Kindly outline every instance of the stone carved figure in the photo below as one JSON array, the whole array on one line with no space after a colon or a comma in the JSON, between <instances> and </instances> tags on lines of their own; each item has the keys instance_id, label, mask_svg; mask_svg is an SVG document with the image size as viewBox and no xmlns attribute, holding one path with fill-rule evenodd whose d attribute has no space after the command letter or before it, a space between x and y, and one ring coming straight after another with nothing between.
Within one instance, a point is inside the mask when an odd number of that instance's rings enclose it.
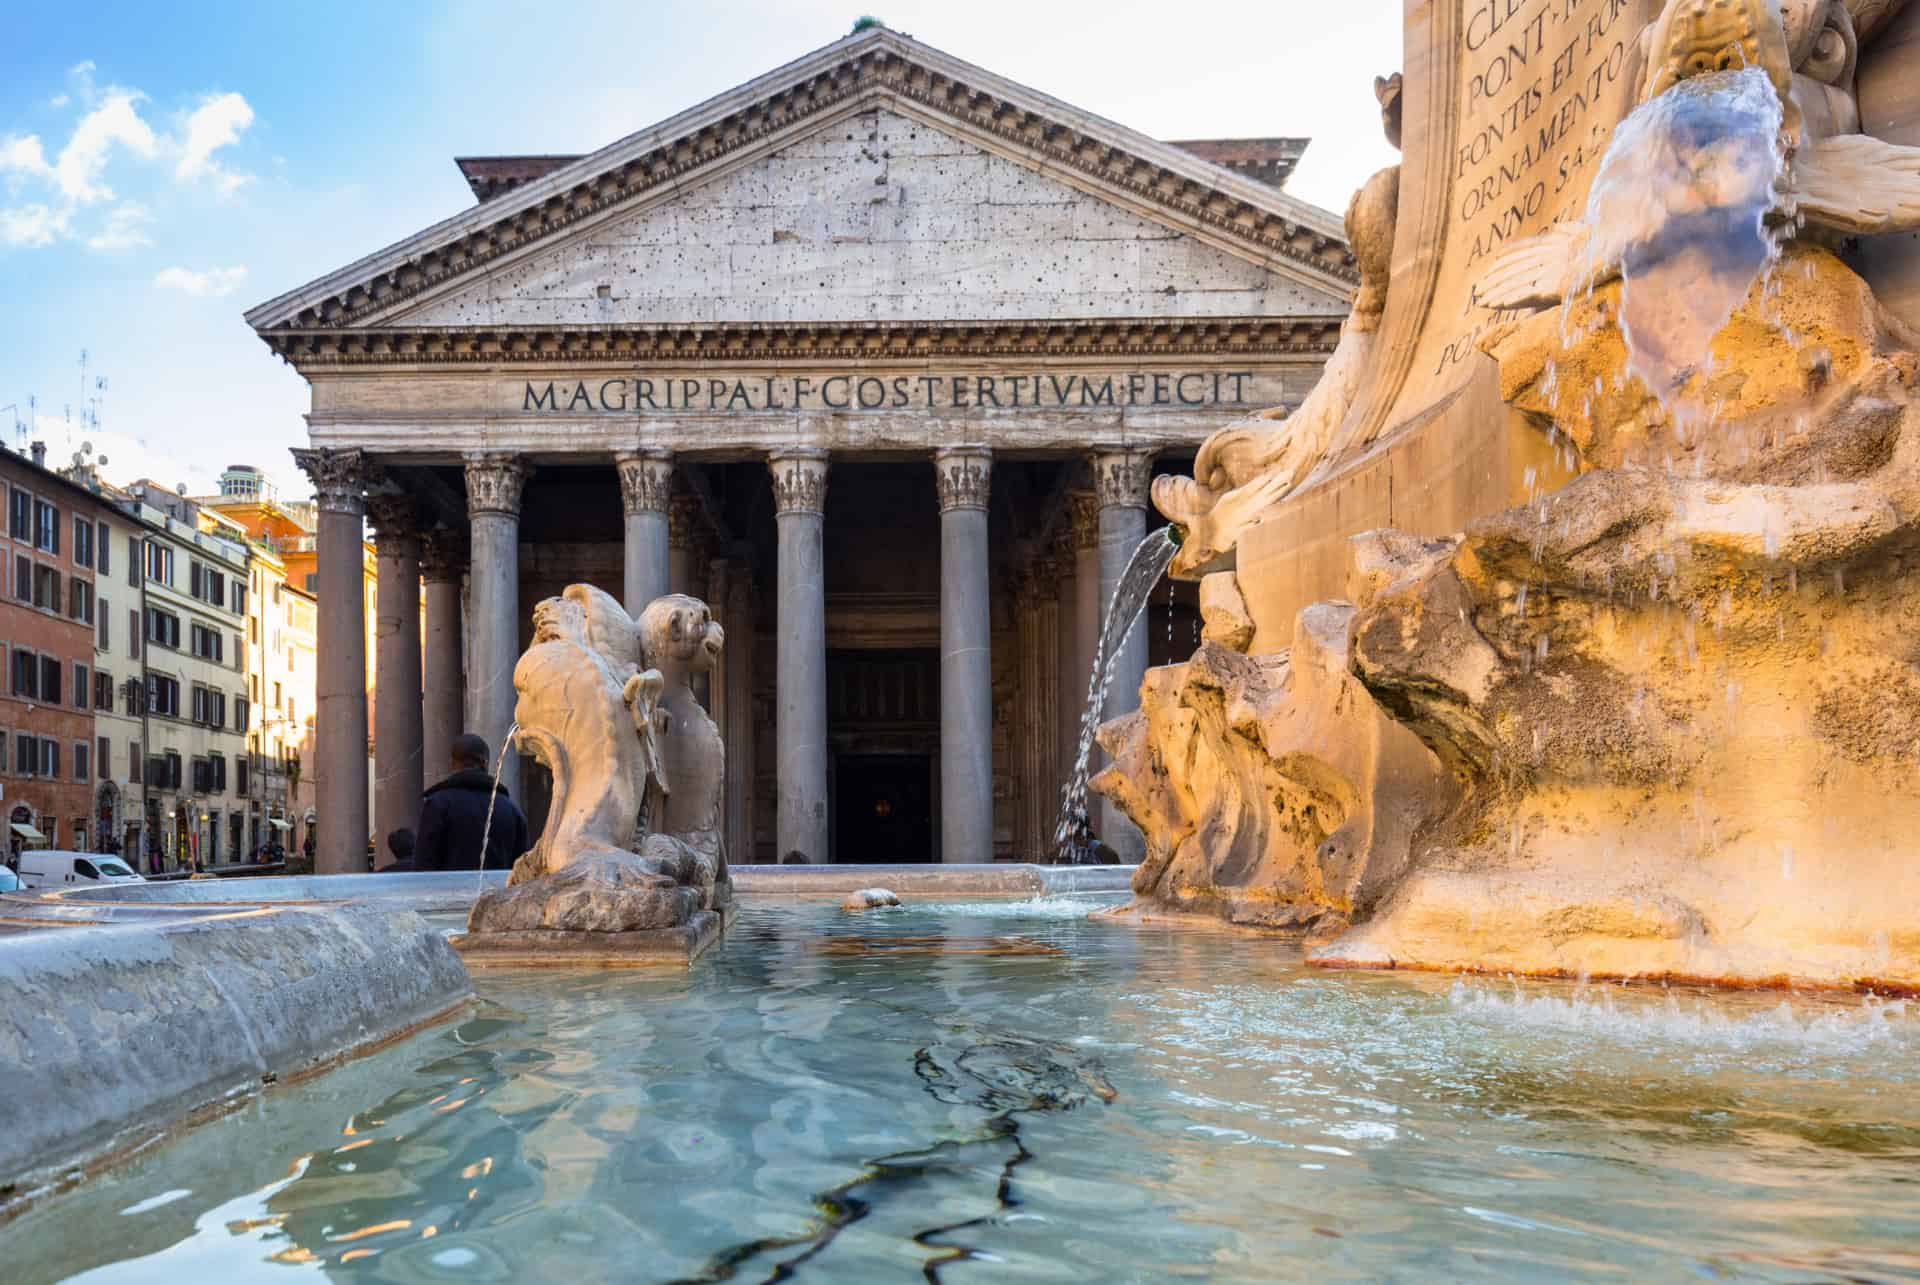
<instances>
[{"instance_id":1,"label":"stone carved figure","mask_svg":"<svg viewBox=\"0 0 1920 1285\"><path fill-rule=\"evenodd\" d=\"M1781 8L1772 0L1670 0L1641 36L1645 66L1638 101L1643 104L1697 76L1749 67L1762 68L1782 103L1781 143L1789 162L1777 217L1804 220L1795 236L1824 241L1920 229L1920 150L1862 134L1854 81L1863 44L1905 5L1905 0L1790 0ZM1496 257L1476 290L1481 304L1502 309L1555 304L1615 277L1623 248L1658 234L1658 228L1607 228L1605 247L1595 247L1593 227L1573 220L1515 243Z\"/></svg>"},{"instance_id":2,"label":"stone carved figure","mask_svg":"<svg viewBox=\"0 0 1920 1285\"><path fill-rule=\"evenodd\" d=\"M1187 532L1172 566L1173 574L1191 576L1222 567L1242 531L1301 483L1328 450L1364 384L1373 363L1374 348L1386 301L1399 196L1399 166L1379 170L1356 192L1345 214L1345 230L1358 262L1362 281L1339 341L1316 384L1294 412L1265 412L1212 434L1200 447L1192 477L1163 476L1154 480L1152 496L1156 509ZM1388 141L1399 146L1401 77L1397 74L1374 81Z\"/></svg>"},{"instance_id":3,"label":"stone carved figure","mask_svg":"<svg viewBox=\"0 0 1920 1285\"><path fill-rule=\"evenodd\" d=\"M686 928L732 902L719 826L725 756L717 729L694 698L689 680L717 659L725 638L704 603L679 594L654 600L635 621L611 595L589 585L575 585L536 607L534 640L515 668L517 747L547 765L554 782L546 825L534 847L515 864L506 889L482 894L469 917L469 935L540 932L617 934Z\"/></svg>"}]
</instances>

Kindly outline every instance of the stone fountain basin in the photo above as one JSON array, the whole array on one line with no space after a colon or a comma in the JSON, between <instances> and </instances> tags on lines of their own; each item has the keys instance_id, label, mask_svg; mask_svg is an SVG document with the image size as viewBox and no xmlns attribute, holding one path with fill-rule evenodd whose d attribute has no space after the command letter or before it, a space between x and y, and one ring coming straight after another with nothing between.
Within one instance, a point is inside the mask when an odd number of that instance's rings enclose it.
<instances>
[{"instance_id":1,"label":"stone fountain basin","mask_svg":"<svg viewBox=\"0 0 1920 1285\"><path fill-rule=\"evenodd\" d=\"M0 1112L0 1212L55 1191L150 1144L159 1135L244 1104L264 1085L310 1075L445 1018L472 1000L471 977L446 938L445 916L464 915L482 888L503 885L506 871L256 877L133 884L0 894ZM1127 889L1132 868L995 865L735 866L736 892L749 899L837 897L852 889L883 883L908 900L1015 898Z\"/></svg>"}]
</instances>

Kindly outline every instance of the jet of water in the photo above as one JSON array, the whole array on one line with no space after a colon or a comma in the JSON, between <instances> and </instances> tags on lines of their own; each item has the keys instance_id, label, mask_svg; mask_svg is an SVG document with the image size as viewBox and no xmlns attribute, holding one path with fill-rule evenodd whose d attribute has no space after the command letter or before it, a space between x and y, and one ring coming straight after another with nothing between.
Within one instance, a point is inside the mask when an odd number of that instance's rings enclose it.
<instances>
[{"instance_id":1,"label":"jet of water","mask_svg":"<svg viewBox=\"0 0 1920 1285\"><path fill-rule=\"evenodd\" d=\"M1143 613L1154 586L1164 574L1179 546L1171 527L1151 531L1133 553L1115 589L1098 639L1089 680L1087 703L1083 711L1074 769L1065 786L1055 834L1057 861L1075 865L1086 858L1088 826L1087 793L1092 749L1108 689L1114 677L1120 648Z\"/></svg>"},{"instance_id":2,"label":"jet of water","mask_svg":"<svg viewBox=\"0 0 1920 1285\"><path fill-rule=\"evenodd\" d=\"M504 759L513 746L518 727L517 721L510 724L505 735L497 758L493 781L493 790L489 793L486 819L483 825L483 836L477 863L476 899L484 889L485 860L489 842L491 826L499 793L500 780L504 769Z\"/></svg>"}]
</instances>

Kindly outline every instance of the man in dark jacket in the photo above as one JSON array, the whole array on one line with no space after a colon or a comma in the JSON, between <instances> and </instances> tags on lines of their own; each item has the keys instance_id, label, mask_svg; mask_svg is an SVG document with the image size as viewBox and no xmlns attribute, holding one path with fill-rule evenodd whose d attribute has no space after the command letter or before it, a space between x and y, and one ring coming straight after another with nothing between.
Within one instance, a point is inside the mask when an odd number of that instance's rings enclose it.
<instances>
[{"instance_id":1,"label":"man in dark jacket","mask_svg":"<svg viewBox=\"0 0 1920 1285\"><path fill-rule=\"evenodd\" d=\"M502 786L496 786L489 772L489 747L482 737L466 733L454 739L451 756L452 774L425 792L412 865L417 871L489 869L508 869L530 846L526 819ZM483 834L487 834L484 863L480 860ZM488 832L488 817L491 807L492 821Z\"/></svg>"}]
</instances>

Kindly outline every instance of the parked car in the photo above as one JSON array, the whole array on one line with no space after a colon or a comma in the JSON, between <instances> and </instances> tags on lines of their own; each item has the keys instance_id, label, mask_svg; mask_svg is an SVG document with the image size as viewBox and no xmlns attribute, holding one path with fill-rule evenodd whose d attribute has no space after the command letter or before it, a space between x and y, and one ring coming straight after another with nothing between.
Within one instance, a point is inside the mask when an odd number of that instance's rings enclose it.
<instances>
[{"instance_id":1,"label":"parked car","mask_svg":"<svg viewBox=\"0 0 1920 1285\"><path fill-rule=\"evenodd\" d=\"M19 856L18 874L21 885L26 889L72 887L146 881L116 856L45 849L23 851Z\"/></svg>"},{"instance_id":2,"label":"parked car","mask_svg":"<svg viewBox=\"0 0 1920 1285\"><path fill-rule=\"evenodd\" d=\"M20 880L8 866L0 863L0 893L16 891L22 887Z\"/></svg>"}]
</instances>

